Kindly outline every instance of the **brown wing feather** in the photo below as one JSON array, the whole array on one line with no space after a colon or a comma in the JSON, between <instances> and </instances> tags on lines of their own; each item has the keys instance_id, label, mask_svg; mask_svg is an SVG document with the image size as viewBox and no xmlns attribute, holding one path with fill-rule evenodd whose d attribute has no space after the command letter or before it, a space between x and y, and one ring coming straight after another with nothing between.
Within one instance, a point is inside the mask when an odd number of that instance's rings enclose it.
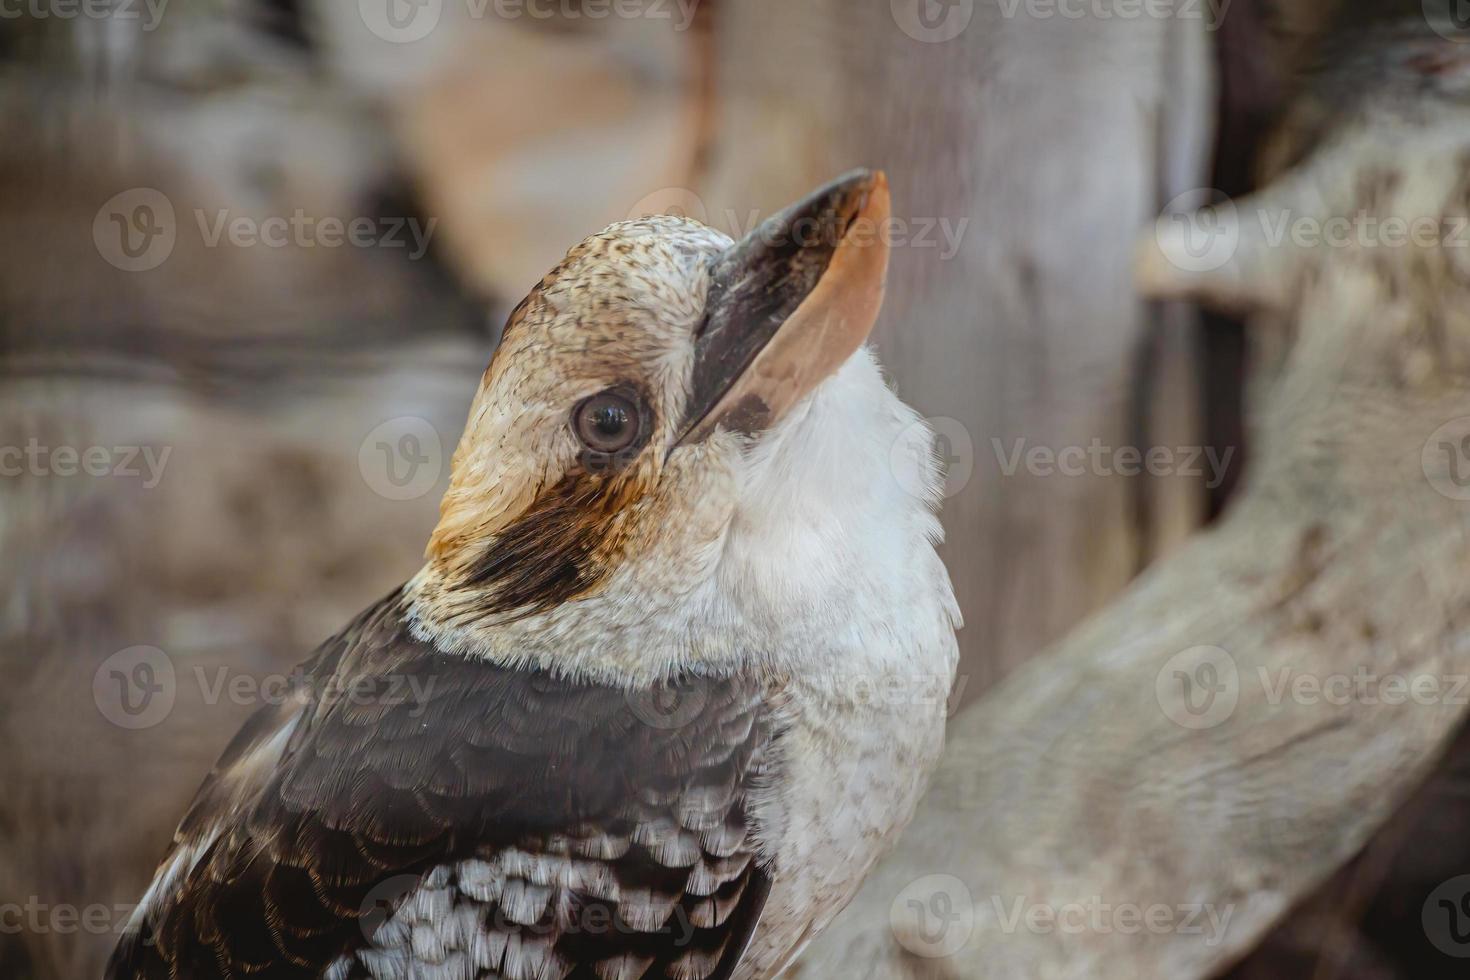
<instances>
[{"instance_id":1,"label":"brown wing feather","mask_svg":"<svg viewBox=\"0 0 1470 980\"><path fill-rule=\"evenodd\" d=\"M157 890L145 930L124 940L109 967L109 978L318 977L335 962L334 977L369 976L364 963L470 956L486 978L538 969L556 977L712 980L732 971L764 902L768 881L756 861L746 797L769 763L773 733L760 686L750 679L682 679L654 697L443 655L409 635L396 595L371 609L319 652L289 703L265 709L247 725L202 789L180 830L174 853L193 858L168 886Z\"/></svg>"}]
</instances>

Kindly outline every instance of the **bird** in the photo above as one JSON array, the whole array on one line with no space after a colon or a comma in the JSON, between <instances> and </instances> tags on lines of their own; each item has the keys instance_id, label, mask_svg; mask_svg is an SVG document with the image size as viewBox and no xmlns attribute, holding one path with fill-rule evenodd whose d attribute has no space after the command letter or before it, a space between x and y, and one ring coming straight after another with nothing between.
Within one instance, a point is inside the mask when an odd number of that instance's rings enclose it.
<instances>
[{"instance_id":1,"label":"bird","mask_svg":"<svg viewBox=\"0 0 1470 980\"><path fill-rule=\"evenodd\" d=\"M580 980L760 980L778 976L843 907L908 822L941 751L961 617L938 548L942 478L929 424L892 391L866 342L883 303L891 207L885 174L858 169L763 220L738 241L687 216L647 215L616 223L572 248L511 313L470 409L421 570L320 646L295 674L289 694L257 710L206 777L108 963L111 980L234 978L572 978Z\"/></svg>"}]
</instances>

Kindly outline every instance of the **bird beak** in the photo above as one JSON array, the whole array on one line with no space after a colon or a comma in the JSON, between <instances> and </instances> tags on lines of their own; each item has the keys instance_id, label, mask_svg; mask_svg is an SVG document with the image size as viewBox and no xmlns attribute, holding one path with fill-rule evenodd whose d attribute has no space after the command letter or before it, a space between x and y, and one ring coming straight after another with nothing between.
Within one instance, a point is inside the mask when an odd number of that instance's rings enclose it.
<instances>
[{"instance_id":1,"label":"bird beak","mask_svg":"<svg viewBox=\"0 0 1470 980\"><path fill-rule=\"evenodd\" d=\"M696 332L691 394L678 446L700 442L718 427L751 434L769 428L846 361L869 336L882 302L889 251L885 234L891 206L884 173L860 170L844 175L763 222L711 265L705 317Z\"/></svg>"}]
</instances>

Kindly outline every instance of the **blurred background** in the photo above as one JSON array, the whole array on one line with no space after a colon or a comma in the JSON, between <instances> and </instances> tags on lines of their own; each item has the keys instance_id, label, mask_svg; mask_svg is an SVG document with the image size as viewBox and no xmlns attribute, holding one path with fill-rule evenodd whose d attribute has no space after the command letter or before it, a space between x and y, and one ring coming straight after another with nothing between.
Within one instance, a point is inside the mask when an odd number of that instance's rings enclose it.
<instances>
[{"instance_id":1,"label":"blurred background","mask_svg":"<svg viewBox=\"0 0 1470 980\"><path fill-rule=\"evenodd\" d=\"M736 237L785 202L854 165L887 169L896 219L889 297L874 341L897 389L938 431L947 469L944 552L966 616L957 706L976 698L1219 514L1252 459L1242 431L1247 352L1241 323L1181 303L1145 303L1133 287L1134 241L1170 203L1245 193L1295 74L1320 50L1329 23L1417 15L1417 4L1342 5L1323 0L12 0L0 0L0 678L0 978L63 980L96 975L195 788L237 726L324 637L417 569L467 407L507 312L570 245L612 221L664 210L692 215ZM1113 464L1060 465L1057 448L1093 446Z\"/></svg>"}]
</instances>

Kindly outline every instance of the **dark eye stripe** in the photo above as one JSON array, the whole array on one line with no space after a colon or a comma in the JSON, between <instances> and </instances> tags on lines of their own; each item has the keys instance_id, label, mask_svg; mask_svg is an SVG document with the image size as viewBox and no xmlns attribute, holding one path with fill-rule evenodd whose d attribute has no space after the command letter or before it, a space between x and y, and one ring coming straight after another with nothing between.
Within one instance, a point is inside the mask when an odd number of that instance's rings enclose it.
<instances>
[{"instance_id":1,"label":"dark eye stripe","mask_svg":"<svg viewBox=\"0 0 1470 980\"><path fill-rule=\"evenodd\" d=\"M620 507L618 483L585 473L571 476L544 492L521 517L501 531L482 557L471 568L465 584L491 587L478 610L486 614L523 609L534 614L589 592L605 578L618 545L612 522Z\"/></svg>"},{"instance_id":2,"label":"dark eye stripe","mask_svg":"<svg viewBox=\"0 0 1470 980\"><path fill-rule=\"evenodd\" d=\"M626 545L626 530L616 518L634 504L642 491L636 481L631 482L625 464L633 460L647 443L653 427L652 415L638 391L627 387L610 388L577 404L571 415L572 431L585 447L579 464L556 484L543 490L525 512L497 533L484 552L467 570L464 585L489 587L476 608L479 613L540 612L597 589Z\"/></svg>"}]
</instances>

